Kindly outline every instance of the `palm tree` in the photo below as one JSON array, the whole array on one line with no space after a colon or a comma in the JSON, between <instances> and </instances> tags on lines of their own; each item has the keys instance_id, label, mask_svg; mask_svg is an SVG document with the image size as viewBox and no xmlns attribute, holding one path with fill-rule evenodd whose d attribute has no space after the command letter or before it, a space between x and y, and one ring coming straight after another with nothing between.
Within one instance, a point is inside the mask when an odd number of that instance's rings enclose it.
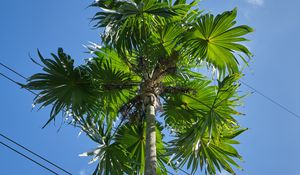
<instances>
[{"instance_id":1,"label":"palm tree","mask_svg":"<svg viewBox=\"0 0 300 175\"><path fill-rule=\"evenodd\" d=\"M91 162L98 161L94 175L119 174L139 174L152 175L169 173L166 167L172 168L177 171L182 167L187 167L194 175L198 168L209 174L213 174L223 169L234 175L233 166L240 168L235 159L242 159L232 144L239 144L233 139L247 129L240 127L234 117L242 114L235 110L240 104L242 96L237 93L240 75L239 64L248 64L244 56L251 58L251 54L247 48L239 43L246 40L243 36L253 31L250 27L245 25L235 26L236 9L217 15L207 14L197 9L198 1L188 3L184 0L169 1L165 0L99 0L90 5L101 9L93 18L96 28L104 28L101 46L95 44L87 47L92 56L82 65L75 67L73 59L60 48L57 54L51 54L53 58L45 58L38 52L41 63L36 63L43 67L43 72L32 75L24 87L39 91L34 103L40 104L40 108L52 105L50 118L45 125L55 119L58 113L62 112L66 118L72 118L69 123L81 128L92 140L99 144L97 148L81 155L86 156L94 156ZM217 73L217 85L206 72L210 72L213 68Z\"/></svg>"}]
</instances>

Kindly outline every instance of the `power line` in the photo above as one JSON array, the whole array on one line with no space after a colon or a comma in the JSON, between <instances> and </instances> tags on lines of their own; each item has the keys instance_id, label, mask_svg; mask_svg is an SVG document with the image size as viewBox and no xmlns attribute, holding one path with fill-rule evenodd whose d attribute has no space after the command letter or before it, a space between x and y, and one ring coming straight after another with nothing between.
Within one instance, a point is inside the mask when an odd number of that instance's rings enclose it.
<instances>
[{"instance_id":1,"label":"power line","mask_svg":"<svg viewBox=\"0 0 300 175\"><path fill-rule=\"evenodd\" d=\"M21 77L26 80L27 80L27 78L13 69L0 62L0 66L1 65L7 69L11 71L17 75Z\"/></svg>"},{"instance_id":2,"label":"power line","mask_svg":"<svg viewBox=\"0 0 300 175\"><path fill-rule=\"evenodd\" d=\"M72 175L72 173L71 173L57 165L53 163L45 158L34 152L22 145L13 140L6 136L0 133L0 137L1 136L6 139L18 146L24 149L34 155L57 168L70 175ZM6 68L14 73L19 76L26 80L27 80L27 78L13 69L0 62L0 65ZM11 78L0 72L0 75L4 77L10 81L14 83L23 88L22 84L19 83ZM27 88L24 88L33 94L35 95L39 95L38 94ZM20 154L22 154L21 152Z\"/></svg>"},{"instance_id":3,"label":"power line","mask_svg":"<svg viewBox=\"0 0 300 175\"><path fill-rule=\"evenodd\" d=\"M27 78L23 75L12 68L11 68L8 66L0 62L0 65L12 72L25 80L28 80L28 78ZM12 82L16 84L22 88L24 88L23 84L22 86L22 84L16 81L4 74L0 72L0 75ZM25 88L25 89L32 93L32 94L37 95L38 95L38 94L31 90L27 88Z\"/></svg>"},{"instance_id":4,"label":"power line","mask_svg":"<svg viewBox=\"0 0 300 175\"><path fill-rule=\"evenodd\" d=\"M15 70L4 64L0 62L0 65L14 73L20 77L26 80L28 80L28 78L27 78L23 75ZM24 88L23 84L22 86L22 84L16 81L4 74L0 72L0 75L12 82L16 84L22 88ZM38 94L31 90L27 88L25 88L25 89L32 93L32 94L37 95L38 95Z\"/></svg>"},{"instance_id":5,"label":"power line","mask_svg":"<svg viewBox=\"0 0 300 175\"><path fill-rule=\"evenodd\" d=\"M0 72L0 75L7 79L8 80L21 87L22 88L23 88L35 95L39 95L38 94L31 90L25 87L20 83L16 81L4 74Z\"/></svg>"},{"instance_id":6,"label":"power line","mask_svg":"<svg viewBox=\"0 0 300 175\"><path fill-rule=\"evenodd\" d=\"M19 86L21 86L21 84L11 78L4 74L0 72L0 75L12 82L18 85Z\"/></svg>"},{"instance_id":7,"label":"power line","mask_svg":"<svg viewBox=\"0 0 300 175\"><path fill-rule=\"evenodd\" d=\"M298 119L300 119L300 116L295 113L289 109L273 99L264 94L253 87L246 83L241 80L240 81L240 82L249 88L253 90L260 95L271 102L279 107L289 113L293 116Z\"/></svg>"},{"instance_id":8,"label":"power line","mask_svg":"<svg viewBox=\"0 0 300 175\"><path fill-rule=\"evenodd\" d=\"M0 141L0 145L1 143L3 147L4 146L15 152L31 161L45 169L56 175L60 175L59 174L45 166L38 162L34 160L22 153L13 148L6 144Z\"/></svg>"},{"instance_id":9,"label":"power line","mask_svg":"<svg viewBox=\"0 0 300 175\"><path fill-rule=\"evenodd\" d=\"M6 139L18 146L24 149L34 155L45 161L50 164L61 170L70 175L72 175L71 173L57 165L53 163L45 158L34 152L22 145L11 139L7 136L4 135L0 133L0 137L1 136Z\"/></svg>"}]
</instances>

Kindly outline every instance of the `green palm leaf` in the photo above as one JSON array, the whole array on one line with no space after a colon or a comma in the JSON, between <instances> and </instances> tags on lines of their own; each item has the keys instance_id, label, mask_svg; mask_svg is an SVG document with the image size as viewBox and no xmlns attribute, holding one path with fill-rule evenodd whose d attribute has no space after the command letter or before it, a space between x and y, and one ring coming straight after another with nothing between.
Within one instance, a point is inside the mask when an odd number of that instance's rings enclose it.
<instances>
[{"instance_id":1,"label":"green palm leaf","mask_svg":"<svg viewBox=\"0 0 300 175\"><path fill-rule=\"evenodd\" d=\"M74 67L74 62L69 55L65 54L62 49L58 49L58 55L52 54L54 60L50 59L46 59L38 52L40 59L43 64L43 69L44 73L35 74L28 79L29 83L25 86L27 88L40 91L35 100L35 104L41 104L40 109L53 103L53 106L50 114L50 118L44 127L52 120L53 120L58 113L64 109L65 111L71 110L74 114L78 115L87 112L92 111L96 107L97 101L98 96L95 89L92 84L85 68L80 66L81 67Z\"/></svg>"},{"instance_id":2,"label":"green palm leaf","mask_svg":"<svg viewBox=\"0 0 300 175\"><path fill-rule=\"evenodd\" d=\"M211 14L207 14L200 17L189 33L186 37L187 41L186 45L188 48L186 53L194 57L207 62L215 67L219 70L221 75L225 75L226 71L230 73L238 73L238 60L236 57L236 53L242 53L250 57L251 55L248 49L244 46L238 43L242 41L247 41L243 36L253 31L253 29L245 25L233 27L236 23L235 20L237 11L236 9L223 13L215 17Z\"/></svg>"},{"instance_id":3,"label":"green palm leaf","mask_svg":"<svg viewBox=\"0 0 300 175\"><path fill-rule=\"evenodd\" d=\"M179 40L183 37L181 37L184 33L184 28L178 26L174 24L169 24L166 22L158 26L158 30L157 32L153 32L151 38L151 44L149 44L152 48L156 46L159 53L156 52L156 56L166 56L164 55L170 56L174 50L175 51L181 50L180 49L181 41Z\"/></svg>"},{"instance_id":4,"label":"green palm leaf","mask_svg":"<svg viewBox=\"0 0 300 175\"><path fill-rule=\"evenodd\" d=\"M180 118L177 119L175 113L182 113L182 116L186 119L185 123L191 120L191 122L199 122L201 125L201 133L208 132L210 135L217 132L217 127L224 124L228 125L237 124L235 119L231 116L235 115L239 115L241 114L233 109L240 103L240 97L236 95L236 91L239 86L236 82L240 76L239 74L234 74L227 77L217 86L210 86L208 81L204 81L201 83L198 79L198 83L192 82L187 83L184 87L188 87L192 90L189 92L193 92L193 88L197 90L197 93L185 93L174 99L171 95L168 101L167 99L165 107L166 112L171 111L167 109L172 106L177 108L173 111L173 115L166 113L166 122L169 116L178 122L180 122Z\"/></svg>"},{"instance_id":5,"label":"green palm leaf","mask_svg":"<svg viewBox=\"0 0 300 175\"><path fill-rule=\"evenodd\" d=\"M209 85L210 81L205 80L199 81L192 81L177 83L176 87L175 85L175 90L181 88L186 91L180 92L181 91L175 92L167 93L165 97L165 103L163 107L164 111L162 115L164 116L166 123L174 129L183 129L187 127L192 123L197 122L201 118L202 118L205 112L200 109L206 109L208 106L206 101L200 102L196 101L191 97L193 96L204 99L208 100L212 99L215 89Z\"/></svg>"},{"instance_id":6,"label":"green palm leaf","mask_svg":"<svg viewBox=\"0 0 300 175\"><path fill-rule=\"evenodd\" d=\"M131 160L127 151L119 144L114 141L114 133L112 127L105 126L108 124L111 126L112 122L107 116L100 116L101 120L95 120L94 116L82 121L82 125L80 126L85 133L93 140L100 145L91 151L80 154L80 156L91 156L93 157L90 163L98 161L98 163L93 175L107 175L116 174L114 175L121 174L131 174L134 172L130 166ZM107 122L104 121L106 117Z\"/></svg>"},{"instance_id":7,"label":"green palm leaf","mask_svg":"<svg viewBox=\"0 0 300 175\"><path fill-rule=\"evenodd\" d=\"M239 167L231 157L238 158L242 158L230 144L235 143L232 139L244 131L244 129L240 129L236 121L232 116L241 114L233 109L239 102L240 98L235 94L239 84L234 83L239 79L240 75L234 73L233 75L226 77L217 87L209 85L209 82L201 84L203 86L193 84L198 90L197 94L183 94L175 96L170 95L170 97L166 102L164 114L166 123L172 128L175 133L177 138L170 142L174 147L175 160L176 159L180 160L180 165L187 165L187 167L192 169L192 174L195 173L199 164L201 169L205 166L209 174L214 174L222 168L233 174L235 173L229 164ZM182 150L176 152L175 150Z\"/></svg>"},{"instance_id":8,"label":"green palm leaf","mask_svg":"<svg viewBox=\"0 0 300 175\"><path fill-rule=\"evenodd\" d=\"M96 52L95 57L85 65L77 67L73 67L74 60L63 52L60 48L57 56L52 53L53 59L44 59L40 53L39 54L41 60L44 65L43 69L44 73L39 73L34 75L29 78L26 87L33 90L38 90L39 92L35 100L35 104L40 104L42 108L49 105L53 105L50 115L50 118L44 127L52 120L53 120L58 113L62 111L72 114L75 120L79 120L77 116L81 117L88 113L92 114L96 111L104 113L109 111L112 118L116 118L119 111L124 104L136 95L135 93L138 85L135 81L139 81L139 77L131 72L128 67L121 64L122 60L107 49L102 49L102 52ZM119 61L119 66L116 62Z\"/></svg>"},{"instance_id":9,"label":"green palm leaf","mask_svg":"<svg viewBox=\"0 0 300 175\"><path fill-rule=\"evenodd\" d=\"M122 126L118 132L117 131L116 139L116 143L120 144L123 148L127 150L133 162L132 161L132 166L138 174L142 174L144 173L145 163L145 155L146 133L146 129L145 122L138 124L132 124L128 123ZM158 165L157 172L159 175L163 175L167 174L165 164L167 164L170 158L166 155L166 151L164 147L163 139L163 135L161 134L161 130L162 128L157 125L156 130L156 139L157 151Z\"/></svg>"},{"instance_id":10,"label":"green palm leaf","mask_svg":"<svg viewBox=\"0 0 300 175\"><path fill-rule=\"evenodd\" d=\"M103 122L103 119L96 122L92 119L84 121L85 124L81 127L86 134L99 145L96 149L82 154L79 156L91 156L94 158L89 162L92 163L99 160L99 162L96 169L94 173L95 175L118 174L143 174L145 166L145 156L146 132L145 123L136 124L126 123L119 127L115 128L114 132L112 132L114 129L106 127ZM160 175L166 175L167 173L165 166L170 160L166 153L164 146L163 140L163 136L161 133L162 128L157 125L157 144L158 164L158 168L157 173Z\"/></svg>"},{"instance_id":11,"label":"green palm leaf","mask_svg":"<svg viewBox=\"0 0 300 175\"><path fill-rule=\"evenodd\" d=\"M105 3L101 1L93 5L99 7L103 10L95 14L94 20L98 22L94 27L104 27L106 28L103 36L103 40L107 43L109 43L121 53L131 52L135 48L140 48L150 36L152 32L156 31L158 26L161 24L160 17L173 17L177 13L169 6L167 2L159 2L156 0L144 0L140 1L120 1L113 6L105 5Z\"/></svg>"},{"instance_id":12,"label":"green palm leaf","mask_svg":"<svg viewBox=\"0 0 300 175\"><path fill-rule=\"evenodd\" d=\"M217 171L221 171L222 168L234 175L235 173L231 167L231 165L235 166L240 169L240 166L236 163L234 159L241 159L241 157L236 150L231 144L238 144L238 142L232 139L234 138L246 130L247 129L238 129L238 127L234 127L226 130L226 127L220 127L220 133L225 133L212 138L207 134L198 134L202 131L196 123L190 129L185 132L181 133L177 133L177 139L172 141L173 146L174 159L179 161L181 166L186 165L188 169L191 168L193 172L190 174L195 174L198 168L202 169L205 168L205 171L210 174L216 174Z\"/></svg>"},{"instance_id":13,"label":"green palm leaf","mask_svg":"<svg viewBox=\"0 0 300 175\"><path fill-rule=\"evenodd\" d=\"M112 62L104 62L94 59L92 62L88 63L89 72L94 81L93 80L93 85L98 88L98 94L101 98L100 102L104 108L105 108L116 117L119 110L124 103L125 105L127 101L135 96L135 92L138 84L132 80L135 78L130 73L126 73L125 71L112 68Z\"/></svg>"}]
</instances>

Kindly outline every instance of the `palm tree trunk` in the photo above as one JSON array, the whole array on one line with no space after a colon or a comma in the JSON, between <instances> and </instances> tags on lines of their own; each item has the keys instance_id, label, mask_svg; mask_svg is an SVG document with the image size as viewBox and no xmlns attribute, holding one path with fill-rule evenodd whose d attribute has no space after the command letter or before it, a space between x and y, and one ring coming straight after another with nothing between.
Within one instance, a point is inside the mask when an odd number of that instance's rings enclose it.
<instances>
[{"instance_id":1,"label":"palm tree trunk","mask_svg":"<svg viewBox=\"0 0 300 175\"><path fill-rule=\"evenodd\" d=\"M145 170L145 175L156 175L156 160L157 162L156 153L156 138L155 119L155 105L153 100L153 96L148 96L148 101L146 108L146 151Z\"/></svg>"}]
</instances>

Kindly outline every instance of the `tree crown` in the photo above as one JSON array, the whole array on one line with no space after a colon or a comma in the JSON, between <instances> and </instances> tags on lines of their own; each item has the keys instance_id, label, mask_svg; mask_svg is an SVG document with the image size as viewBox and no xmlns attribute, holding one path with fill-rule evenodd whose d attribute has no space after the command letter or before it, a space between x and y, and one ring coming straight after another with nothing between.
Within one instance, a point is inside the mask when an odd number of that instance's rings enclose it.
<instances>
[{"instance_id":1,"label":"tree crown","mask_svg":"<svg viewBox=\"0 0 300 175\"><path fill-rule=\"evenodd\" d=\"M93 18L96 28L103 28L102 39L102 46L94 44L87 49L94 56L83 65L75 67L74 60L61 49L50 58L45 58L38 52L43 72L32 75L24 87L40 92L34 101L42 107L53 104L49 119L45 126L55 118L59 112L63 112L64 116L72 116L70 123L81 128L91 139L101 145L94 150L83 155L94 156L93 161L99 160L94 174L143 174L145 166L145 105L143 99L144 95L148 93L154 94L157 100L156 107L159 111L157 115L161 117L157 121L156 127L158 162L157 174L167 174L167 166L177 170L185 165L194 174L199 167L209 174L214 174L222 169L234 174L233 166L240 168L234 159L242 159L232 144L239 144L233 139L247 129L240 127L234 116L242 114L235 109L240 105L242 97L238 93L240 73L239 64L247 64L245 57L252 57L250 51L240 43L247 40L244 36L254 30L246 25L236 26L237 9L227 11L216 16L197 9L198 1L188 3L184 0L99 0L90 5L99 9ZM214 68L218 73L217 84L213 84L211 79L200 72ZM171 133L171 139L166 140L164 133Z\"/></svg>"}]
</instances>

